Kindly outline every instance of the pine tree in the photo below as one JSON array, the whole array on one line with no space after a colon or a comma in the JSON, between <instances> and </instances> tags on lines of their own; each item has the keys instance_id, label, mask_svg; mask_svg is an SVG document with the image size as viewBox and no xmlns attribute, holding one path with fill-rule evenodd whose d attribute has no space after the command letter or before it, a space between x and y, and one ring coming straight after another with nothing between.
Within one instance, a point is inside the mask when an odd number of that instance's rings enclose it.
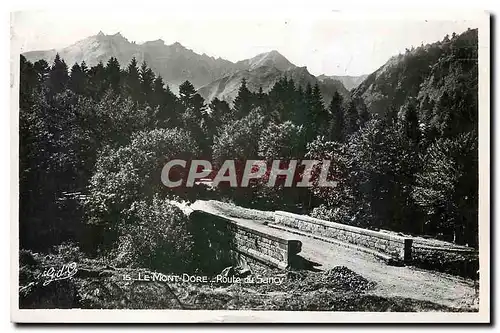
<instances>
[{"instance_id":1,"label":"pine tree","mask_svg":"<svg viewBox=\"0 0 500 333\"><path fill-rule=\"evenodd\" d=\"M35 68L32 63L28 61L22 54L20 57L20 84L19 88L20 106L21 109L26 109L30 108L33 103L33 92L38 88L40 83L38 78L38 74Z\"/></svg>"},{"instance_id":2,"label":"pine tree","mask_svg":"<svg viewBox=\"0 0 500 333\"><path fill-rule=\"evenodd\" d=\"M153 85L155 78L155 76L152 70L148 67L147 66L146 62L144 61L141 66L139 74L140 74L141 97L140 102L150 102L150 99L152 95L153 89Z\"/></svg>"},{"instance_id":3,"label":"pine tree","mask_svg":"<svg viewBox=\"0 0 500 333\"><path fill-rule=\"evenodd\" d=\"M161 76L157 76L153 83L153 96L151 100L153 106L157 106L161 105L165 103L166 93L163 80Z\"/></svg>"},{"instance_id":4,"label":"pine tree","mask_svg":"<svg viewBox=\"0 0 500 333\"><path fill-rule=\"evenodd\" d=\"M403 125L403 130L410 143L413 148L417 148L420 141L420 132L418 116L416 106L414 100L410 100L408 104L404 113L402 121Z\"/></svg>"},{"instance_id":5,"label":"pine tree","mask_svg":"<svg viewBox=\"0 0 500 333\"><path fill-rule=\"evenodd\" d=\"M289 121L293 121L297 118L296 111L297 113L296 96L297 92L293 78L287 79L286 76L283 80L283 89L282 93L280 97L281 101L281 116L280 118L281 122Z\"/></svg>"},{"instance_id":6,"label":"pine tree","mask_svg":"<svg viewBox=\"0 0 500 333\"><path fill-rule=\"evenodd\" d=\"M180 101L185 108L186 106L186 108L190 106L190 102L192 98L192 97L196 92L195 88L194 87L190 82L186 80L186 81L182 83L179 87L179 91Z\"/></svg>"},{"instance_id":7,"label":"pine tree","mask_svg":"<svg viewBox=\"0 0 500 333\"><path fill-rule=\"evenodd\" d=\"M186 81L180 85L179 89L180 101L183 108L182 120L184 127L190 131L201 149L207 154L210 146L210 142L206 136L207 131L204 127L205 109L206 108L203 97L197 93L193 85L188 81Z\"/></svg>"},{"instance_id":8,"label":"pine tree","mask_svg":"<svg viewBox=\"0 0 500 333\"><path fill-rule=\"evenodd\" d=\"M86 74L88 71L88 67L85 61L83 60L80 66L82 71L82 72Z\"/></svg>"},{"instance_id":9,"label":"pine tree","mask_svg":"<svg viewBox=\"0 0 500 333\"><path fill-rule=\"evenodd\" d=\"M46 60L40 59L42 60L39 60L33 64L34 69L38 75L38 79L39 83L43 83L49 78L50 67Z\"/></svg>"},{"instance_id":10,"label":"pine tree","mask_svg":"<svg viewBox=\"0 0 500 333\"><path fill-rule=\"evenodd\" d=\"M310 83L307 83L304 94L304 99L306 103L308 109L310 109L312 107L313 101L313 92L312 87ZM307 111L306 114L309 114L309 111Z\"/></svg>"},{"instance_id":11,"label":"pine tree","mask_svg":"<svg viewBox=\"0 0 500 333\"><path fill-rule=\"evenodd\" d=\"M259 90L255 98L255 107L259 107L263 114L268 114L269 109L270 105L269 104L269 100L268 95L264 93L262 87L259 87Z\"/></svg>"},{"instance_id":12,"label":"pine tree","mask_svg":"<svg viewBox=\"0 0 500 333\"><path fill-rule=\"evenodd\" d=\"M310 83L307 83L305 91L303 110L304 108L304 116L303 123L305 130L305 141L310 142L315 138L316 128L317 124L315 123L316 119L314 111L315 109L315 103L313 89Z\"/></svg>"},{"instance_id":13,"label":"pine tree","mask_svg":"<svg viewBox=\"0 0 500 333\"><path fill-rule=\"evenodd\" d=\"M345 111L344 122L344 134L346 137L352 134L358 130L358 117L359 117L356 103L355 99L351 98L348 103Z\"/></svg>"},{"instance_id":14,"label":"pine tree","mask_svg":"<svg viewBox=\"0 0 500 333\"><path fill-rule=\"evenodd\" d=\"M69 78L68 72L68 68L65 62L60 57L58 53L57 53L52 66L49 73L49 85L53 94L59 93L65 90L67 86Z\"/></svg>"},{"instance_id":15,"label":"pine tree","mask_svg":"<svg viewBox=\"0 0 500 333\"><path fill-rule=\"evenodd\" d=\"M172 92L170 88L167 83L165 90L164 99L165 107L171 114L170 121L170 125L175 127L179 124L181 111L181 105L180 105L178 97Z\"/></svg>"},{"instance_id":16,"label":"pine tree","mask_svg":"<svg viewBox=\"0 0 500 333\"><path fill-rule=\"evenodd\" d=\"M153 90L150 101L150 105L157 108L157 120L159 125L164 128L168 127L170 120L174 115L175 109L172 105L169 105L168 100L170 96L168 94L161 76L155 78L153 85Z\"/></svg>"},{"instance_id":17,"label":"pine tree","mask_svg":"<svg viewBox=\"0 0 500 333\"><path fill-rule=\"evenodd\" d=\"M83 71L81 66L76 63L75 63L71 69L71 72L69 80L69 89L70 89L77 94L84 94L86 85L86 73Z\"/></svg>"},{"instance_id":18,"label":"pine tree","mask_svg":"<svg viewBox=\"0 0 500 333\"><path fill-rule=\"evenodd\" d=\"M209 105L210 112L205 112L203 115L204 125L204 129L205 135L207 139L207 144L212 145L214 137L218 135L221 131L223 127L227 124L235 121L234 117L230 108L227 102L219 100L216 96Z\"/></svg>"},{"instance_id":19,"label":"pine tree","mask_svg":"<svg viewBox=\"0 0 500 333\"><path fill-rule=\"evenodd\" d=\"M304 125L307 123L308 107L308 103L306 99L306 94L303 88L299 86L297 89L295 97L296 101L295 106L294 116L292 120L295 124L300 125Z\"/></svg>"},{"instance_id":20,"label":"pine tree","mask_svg":"<svg viewBox=\"0 0 500 333\"><path fill-rule=\"evenodd\" d=\"M328 131L329 115L323 104L323 98L317 81L313 88L312 94L311 117L311 122L314 122L312 131L313 135L312 139L318 135L326 135Z\"/></svg>"},{"instance_id":21,"label":"pine tree","mask_svg":"<svg viewBox=\"0 0 500 333\"><path fill-rule=\"evenodd\" d=\"M343 101L342 96L337 92L335 92L329 105L328 109L330 113L331 117L330 125L330 129L328 137L330 140L338 142L344 142L344 126L345 128L344 119L344 110L342 105Z\"/></svg>"},{"instance_id":22,"label":"pine tree","mask_svg":"<svg viewBox=\"0 0 500 333\"><path fill-rule=\"evenodd\" d=\"M116 57L111 57L108 61L106 67L106 78L107 84L112 90L116 95L120 92L121 72L120 65Z\"/></svg>"},{"instance_id":23,"label":"pine tree","mask_svg":"<svg viewBox=\"0 0 500 333\"><path fill-rule=\"evenodd\" d=\"M210 113L210 117L215 127L219 128L228 123L235 120L234 114L232 112L227 102L220 100L216 96L209 105Z\"/></svg>"},{"instance_id":24,"label":"pine tree","mask_svg":"<svg viewBox=\"0 0 500 333\"><path fill-rule=\"evenodd\" d=\"M96 100L100 100L100 98L104 95L107 88L105 84L106 74L105 68L102 62L99 62L97 65L92 67L88 72L88 89L91 97Z\"/></svg>"},{"instance_id":25,"label":"pine tree","mask_svg":"<svg viewBox=\"0 0 500 333\"><path fill-rule=\"evenodd\" d=\"M258 92L256 96L256 101L257 106L261 106L261 108L264 104L265 94L263 92L262 86L260 86Z\"/></svg>"},{"instance_id":26,"label":"pine tree","mask_svg":"<svg viewBox=\"0 0 500 333\"><path fill-rule=\"evenodd\" d=\"M370 119L370 115L366 106L362 98L358 98L355 100L358 113L358 122L359 128L363 127L368 120Z\"/></svg>"},{"instance_id":27,"label":"pine tree","mask_svg":"<svg viewBox=\"0 0 500 333\"><path fill-rule=\"evenodd\" d=\"M137 61L135 57L133 57L127 68L125 72L125 90L126 96L130 97L135 101L139 101L141 93L141 89L140 78Z\"/></svg>"}]
</instances>

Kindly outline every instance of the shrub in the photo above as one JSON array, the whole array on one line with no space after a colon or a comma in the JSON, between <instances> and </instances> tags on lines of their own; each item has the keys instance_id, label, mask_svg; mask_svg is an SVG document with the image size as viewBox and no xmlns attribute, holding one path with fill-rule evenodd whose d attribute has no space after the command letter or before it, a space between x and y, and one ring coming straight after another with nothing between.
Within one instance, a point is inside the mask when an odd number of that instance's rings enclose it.
<instances>
[{"instance_id":1,"label":"shrub","mask_svg":"<svg viewBox=\"0 0 500 333\"><path fill-rule=\"evenodd\" d=\"M180 209L156 195L149 201L141 201L134 203L126 213L127 217L127 223L120 224L119 229L118 247L115 251L116 264L120 266L143 267L166 272L185 272L192 262L191 256L193 243L192 238L188 230L188 219Z\"/></svg>"},{"instance_id":2,"label":"shrub","mask_svg":"<svg viewBox=\"0 0 500 333\"><path fill-rule=\"evenodd\" d=\"M264 125L264 117L256 111L252 111L249 115L237 121L228 124L222 129L221 134L215 138L213 146L213 157L215 164L220 165L227 159L245 160L258 157L258 145L260 134Z\"/></svg>"},{"instance_id":3,"label":"shrub","mask_svg":"<svg viewBox=\"0 0 500 333\"><path fill-rule=\"evenodd\" d=\"M267 160L281 159L298 158L303 156L305 147L304 140L304 131L302 126L298 126L289 121L279 124L271 123L263 130L258 144L259 150L259 155Z\"/></svg>"},{"instance_id":4,"label":"shrub","mask_svg":"<svg viewBox=\"0 0 500 333\"><path fill-rule=\"evenodd\" d=\"M469 132L453 138L439 139L428 148L424 161L423 168L416 176L416 183L412 195L416 203L426 216L426 227L430 232L437 233L441 232L449 237L459 244L468 244L476 247L478 243L478 216L477 212L478 202L478 172L477 133Z\"/></svg>"},{"instance_id":5,"label":"shrub","mask_svg":"<svg viewBox=\"0 0 500 333\"><path fill-rule=\"evenodd\" d=\"M173 192L164 186L161 181L161 171L166 162L172 159L177 158L188 160L194 157L198 151L194 141L185 130L174 129L157 129L150 131L142 131L135 134L129 145L116 148L108 148L102 151L97 161L95 172L90 182L90 192L85 204L92 223L100 224L111 224L122 218L123 211L129 209L133 203L139 200L150 199L156 194L160 194L165 197L174 196Z\"/></svg>"},{"instance_id":6,"label":"shrub","mask_svg":"<svg viewBox=\"0 0 500 333\"><path fill-rule=\"evenodd\" d=\"M175 193L161 183L161 171L167 161L177 158L187 160L192 159L198 152L197 146L187 131L176 129L157 129L153 130L137 132L132 138L130 144L116 148L108 147L101 152L96 164L94 174L90 180L89 193L84 202L88 222L92 227L92 243L100 249L106 251L115 247L115 242L122 233L119 229L125 224L137 222L137 216L131 213L134 204L141 201L150 202L156 196L163 198L173 198L178 195L186 197L190 194L185 191Z\"/></svg>"}]
</instances>

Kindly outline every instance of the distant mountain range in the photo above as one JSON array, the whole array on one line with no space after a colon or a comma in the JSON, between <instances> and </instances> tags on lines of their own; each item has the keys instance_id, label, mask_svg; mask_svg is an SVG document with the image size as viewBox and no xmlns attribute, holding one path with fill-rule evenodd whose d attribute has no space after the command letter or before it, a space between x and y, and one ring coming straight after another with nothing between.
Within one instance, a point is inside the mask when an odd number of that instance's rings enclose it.
<instances>
[{"instance_id":1,"label":"distant mountain range","mask_svg":"<svg viewBox=\"0 0 500 333\"><path fill-rule=\"evenodd\" d=\"M205 99L210 100L216 97L231 103L237 95L242 78L246 79L248 88L252 91L257 91L261 86L264 92L269 91L280 78L285 77L293 79L295 83L304 88L308 83L312 86L318 83L324 99L327 104L330 101L334 92L338 92L345 97L350 93L339 80L320 80L313 75L309 73L306 67L298 67L289 62L286 58L277 51L274 50L267 53L259 54L253 58L237 62L238 69L200 88L199 92Z\"/></svg>"},{"instance_id":2,"label":"distant mountain range","mask_svg":"<svg viewBox=\"0 0 500 333\"><path fill-rule=\"evenodd\" d=\"M364 75L358 76L331 76L321 75L317 77L320 81L324 81L330 79L339 81L343 84L346 89L350 91L353 89L358 87L368 76L368 74Z\"/></svg>"},{"instance_id":3,"label":"distant mountain range","mask_svg":"<svg viewBox=\"0 0 500 333\"><path fill-rule=\"evenodd\" d=\"M183 81L188 80L196 87L201 87L226 74L233 72L236 68L235 64L227 60L211 57L204 54L200 55L186 48L179 43L175 43L171 45L165 45L163 40L150 41L140 44L129 41L119 33L112 35L106 35L100 32L96 35L86 38L62 49L28 52L23 55L32 62L43 58L51 63L57 52L70 67L75 63L85 61L89 66L93 66L100 62L106 63L110 57L116 57L120 63L125 68L134 56L140 64L144 59L149 66L167 82L174 91Z\"/></svg>"},{"instance_id":4,"label":"distant mountain range","mask_svg":"<svg viewBox=\"0 0 500 333\"><path fill-rule=\"evenodd\" d=\"M235 63L221 58L216 58L203 54L198 54L177 42L168 46L161 39L140 44L131 42L119 33L112 35L106 35L100 32L96 35L88 37L62 49L57 49L27 52L23 54L28 60L33 61L44 59L50 63L58 52L70 68L76 62L80 63L84 60L90 67L101 62L106 63L110 57L116 57L120 63L125 68L134 56L140 64L144 60L153 71L161 76L174 93L178 93L178 86L186 80L190 81L207 101L217 97L231 103L236 95L242 78L247 79L249 90L257 91L261 86L264 92L268 91L278 79L285 76L292 79L304 88L308 82L312 85L318 83L327 104L336 90L343 96L348 96L350 90L359 85L366 76L357 77L345 76L327 76L323 75L316 77L308 72L307 67L299 67L293 64L276 50L260 54L252 58L239 61Z\"/></svg>"}]
</instances>

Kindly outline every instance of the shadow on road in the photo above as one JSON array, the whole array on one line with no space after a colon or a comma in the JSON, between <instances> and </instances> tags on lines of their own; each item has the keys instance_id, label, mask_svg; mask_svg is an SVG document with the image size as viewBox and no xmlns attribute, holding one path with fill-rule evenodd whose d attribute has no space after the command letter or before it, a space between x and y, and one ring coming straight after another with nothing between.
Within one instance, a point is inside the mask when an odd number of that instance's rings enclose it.
<instances>
[{"instance_id":1,"label":"shadow on road","mask_svg":"<svg viewBox=\"0 0 500 333\"><path fill-rule=\"evenodd\" d=\"M315 267L319 266L323 266L322 265L316 262L308 260L300 255L296 255L290 263L292 269L293 268L299 270L305 270L317 272L322 270Z\"/></svg>"}]
</instances>

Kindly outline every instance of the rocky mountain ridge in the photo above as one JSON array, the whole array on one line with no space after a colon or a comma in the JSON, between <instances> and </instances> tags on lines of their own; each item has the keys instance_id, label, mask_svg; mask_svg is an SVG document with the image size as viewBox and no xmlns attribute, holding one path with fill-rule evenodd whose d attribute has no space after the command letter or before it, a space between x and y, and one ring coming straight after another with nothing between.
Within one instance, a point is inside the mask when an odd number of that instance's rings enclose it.
<instances>
[{"instance_id":1,"label":"rocky mountain ridge","mask_svg":"<svg viewBox=\"0 0 500 333\"><path fill-rule=\"evenodd\" d=\"M268 91L278 79L284 76L291 78L299 85L303 87L308 83L312 85L318 83L327 103L335 91L347 96L348 91L339 80L331 78L320 80L308 72L307 67L297 67L276 50L259 54L252 58L239 61L235 63L222 58L216 58L203 54L199 54L185 47L178 42L168 45L161 39L146 42L139 44L130 41L120 33L109 35L100 32L96 35L88 37L62 49L54 49L42 51L34 51L23 53L26 59L33 62L42 59L51 63L57 53L64 59L68 66L85 61L88 66L93 66L101 62L105 63L112 57L117 58L122 67L126 67L134 56L139 63L146 61L153 71L161 76L174 93L178 93L178 86L188 79L208 102L216 96L231 103L235 96L242 78L246 78L250 89L256 91L261 87L264 91Z\"/></svg>"}]
</instances>

